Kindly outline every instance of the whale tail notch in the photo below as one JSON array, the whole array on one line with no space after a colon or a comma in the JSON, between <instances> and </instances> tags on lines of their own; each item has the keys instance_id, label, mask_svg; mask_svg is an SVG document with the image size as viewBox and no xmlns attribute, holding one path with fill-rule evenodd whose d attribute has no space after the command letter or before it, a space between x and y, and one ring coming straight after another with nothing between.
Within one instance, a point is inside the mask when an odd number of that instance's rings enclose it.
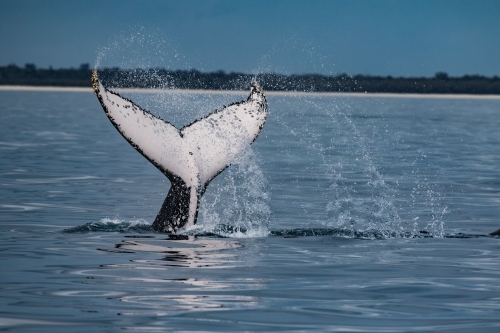
<instances>
[{"instance_id":1,"label":"whale tail notch","mask_svg":"<svg viewBox=\"0 0 500 333\"><path fill-rule=\"evenodd\" d=\"M250 86L250 94L246 100L230 104L180 129L143 109L131 101L108 89L99 81L97 70L92 71L92 81L93 89L105 113L113 125L126 140L141 154L164 174L171 181L171 187L152 226L156 231L174 233L181 227L195 225L197 218L200 200L210 181L228 167L259 135L267 119L268 107L265 93L255 81Z\"/></svg>"}]
</instances>

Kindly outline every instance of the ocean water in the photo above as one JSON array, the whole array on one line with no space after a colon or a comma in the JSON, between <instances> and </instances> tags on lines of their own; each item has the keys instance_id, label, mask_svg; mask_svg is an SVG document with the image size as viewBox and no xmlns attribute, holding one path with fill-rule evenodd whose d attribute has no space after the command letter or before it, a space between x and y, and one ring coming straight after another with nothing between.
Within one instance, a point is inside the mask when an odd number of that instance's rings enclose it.
<instances>
[{"instance_id":1,"label":"ocean water","mask_svg":"<svg viewBox=\"0 0 500 333\"><path fill-rule=\"evenodd\" d=\"M500 328L500 238L486 235L500 227L500 99L270 94L268 123L250 150L211 183L202 201L198 225L174 237L153 232L149 227L168 191L169 181L132 148L110 124L92 92L0 91L0 331L29 332L288 331L397 332L498 332ZM229 102L246 98L245 94L145 93L131 91L123 93L179 127Z\"/></svg>"}]
</instances>

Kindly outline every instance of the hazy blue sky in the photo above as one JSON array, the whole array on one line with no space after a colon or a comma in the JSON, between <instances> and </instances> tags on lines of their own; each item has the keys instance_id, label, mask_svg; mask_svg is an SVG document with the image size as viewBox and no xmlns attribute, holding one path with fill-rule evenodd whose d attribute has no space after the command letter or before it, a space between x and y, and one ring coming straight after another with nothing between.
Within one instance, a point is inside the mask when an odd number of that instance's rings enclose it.
<instances>
[{"instance_id":1,"label":"hazy blue sky","mask_svg":"<svg viewBox=\"0 0 500 333\"><path fill-rule=\"evenodd\" d=\"M296 1L222 1L136 1L116 0L56 1L0 0L0 65L34 63L40 67L75 67L87 62L93 65L99 52L104 50L101 65L159 66L174 69L196 68L206 71L218 70L247 72L270 71L285 73L298 73L313 72L331 74L346 72L350 74L403 75L431 76L438 71L445 71L452 75L475 74L500 75L500 0L484 1L437 1L324 1L320 0Z\"/></svg>"}]
</instances>

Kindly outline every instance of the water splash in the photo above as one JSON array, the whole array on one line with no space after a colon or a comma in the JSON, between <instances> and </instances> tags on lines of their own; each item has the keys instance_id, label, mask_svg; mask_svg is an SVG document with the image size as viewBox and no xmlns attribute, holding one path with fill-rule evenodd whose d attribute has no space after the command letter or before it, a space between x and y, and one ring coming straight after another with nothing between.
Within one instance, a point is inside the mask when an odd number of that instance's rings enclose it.
<instances>
[{"instance_id":1,"label":"water splash","mask_svg":"<svg viewBox=\"0 0 500 333\"><path fill-rule=\"evenodd\" d=\"M178 44L173 37L167 36L159 30L155 31L148 30L143 27L134 27L119 35L114 37L106 46L99 49L95 64L95 68L116 68L125 69L148 68L183 68L187 66L184 58L178 50L179 48Z\"/></svg>"},{"instance_id":2,"label":"water splash","mask_svg":"<svg viewBox=\"0 0 500 333\"><path fill-rule=\"evenodd\" d=\"M353 150L358 153L356 160L362 166L364 175L368 180L366 183L371 189L368 197L364 197L361 202L351 196L358 191L345 186L345 180L342 176L341 171L341 164L338 164L339 168L330 167L328 171L332 182L331 189L334 199L327 204L326 208L330 217L334 217L329 222L337 227L346 227L347 225L355 231L357 223L361 227L357 230L377 230L388 237L400 237L404 235L404 229L401 223L401 219L395 206L395 192L385 180L385 178L379 171L376 166L365 137L358 129L348 114L342 112L338 112L348 126L351 130L353 141L358 148ZM342 186L345 192L345 197L339 196L339 185Z\"/></svg>"},{"instance_id":3,"label":"water splash","mask_svg":"<svg viewBox=\"0 0 500 333\"><path fill-rule=\"evenodd\" d=\"M322 165L301 165L302 170L306 168L315 175L318 189L317 201L325 201L326 218L318 222L329 228L348 230L353 234L366 232L381 234L385 237L407 237L419 234L423 230L436 237L442 237L444 233L444 218L448 208L442 204L438 186L427 178L418 175L418 166L406 165L406 174L402 175L399 170L386 168L386 175L378 165L380 159L388 156L381 156L377 149L392 151L391 145L398 149L399 142L392 139L390 128L384 127L383 116L374 117L378 122L371 126L373 133L364 131L370 127L370 118L365 119L365 115L370 115L370 111L358 109L352 99L297 95L295 98L281 98L280 103L287 104L287 115L273 115L288 132L290 139L300 141L295 153L312 155L313 160L321 159ZM410 197L407 187L412 185L417 189ZM294 105L305 105L309 105L301 111ZM307 150L303 152L297 151L302 146L307 146ZM408 211L408 202L413 200L413 206ZM397 158L396 154L391 154L389 158ZM296 123L300 123L302 128L297 128Z\"/></svg>"},{"instance_id":4,"label":"water splash","mask_svg":"<svg viewBox=\"0 0 500 333\"><path fill-rule=\"evenodd\" d=\"M321 167L309 167L316 172L316 177L329 180L329 188L317 197L320 201L324 195L329 199L325 205L327 218L321 222L326 226L358 232L371 232L380 233L386 237L407 237L411 235L420 235L421 229L437 237L444 236L444 218L449 209L442 202L438 185L426 178L418 175L418 167L413 166L410 175L403 180L406 184L400 186L397 175L392 173L384 174L377 162L378 156L370 137L358 128L352 113L357 112L365 115L370 114L369 110L359 110L353 101L345 98L331 99L327 103L320 97L305 96L297 94L296 99L303 103L309 104L309 114L304 110L297 110L293 103L284 99L279 102L288 104L289 111L301 114L302 128L295 128L284 115L279 121L282 126L287 127L291 138L306 142L311 150L317 153L323 162ZM296 43L296 40L289 40L279 44L291 49L291 54L301 53L303 59L309 59L309 64L321 72L333 75L334 66L327 57L322 56L318 47L312 43ZM282 68L277 49L272 49L261 58L261 64L254 72L264 86L279 84L279 80L263 73L287 73L286 69ZM324 131L319 133L312 117L319 114L324 115L329 123L330 132ZM405 187L409 182L416 188L410 197ZM392 130L388 125L376 129L381 132L386 131L389 137ZM375 109L381 109L383 103L374 99L373 105ZM405 211L405 204L413 200L411 212ZM386 145L399 145L386 138L381 142ZM339 146L345 147L347 154L338 154ZM304 91L314 90L314 87L303 86ZM303 58L304 53L309 55Z\"/></svg>"},{"instance_id":5,"label":"water splash","mask_svg":"<svg viewBox=\"0 0 500 333\"><path fill-rule=\"evenodd\" d=\"M83 225L70 228L64 230L64 232L69 233L75 233L98 232L114 232L127 233L131 232L138 233L148 233L152 232L151 224L144 220L140 219L130 221L126 221L122 219L116 218L104 218L99 221L87 223Z\"/></svg>"},{"instance_id":6,"label":"water splash","mask_svg":"<svg viewBox=\"0 0 500 333\"><path fill-rule=\"evenodd\" d=\"M368 136L356 121L353 111L363 113L367 110L357 110L351 99L329 99L327 103L320 97L297 97L275 98L275 102L287 104L290 112L299 114L302 120L301 129L287 119L288 115L272 114L278 123L287 129L290 136L308 147L306 153L320 158L323 164L306 166L306 171L319 182L324 182L318 196L325 210L323 219L310 215L305 217L305 223L319 223L335 230L342 230L343 235L364 233L389 237L406 237L419 234L422 229L437 237L444 235L444 217L448 209L441 204L439 190L435 184L418 174L418 168L414 167L411 176L406 176L405 182L414 184L410 195L399 185L397 177L392 173L384 174L377 163L378 155ZM232 237L259 237L268 235L271 212L270 205L270 193L266 180L253 151L249 150L240 160L213 181L202 200L198 225L184 231L188 234L213 234ZM96 62L96 67L147 68L162 67L175 69L187 67L169 39L140 30L128 36L117 38L109 47L102 49ZM131 99L179 127L214 110L222 105L234 101L234 95L211 95L195 96L186 94L164 92L156 94L138 94ZM288 72L278 65L277 50L271 50L261 58L260 65L251 73L264 86L279 83L273 75L261 75L265 72ZM161 77L152 69L146 79L156 81L159 88L175 88L175 83L167 77ZM298 44L291 41L289 46L296 51L309 53L311 61L316 60L313 44L300 49ZM317 132L317 116L323 117L323 126L327 120L329 131ZM305 110L296 110L295 103L308 105L311 113L307 114ZM402 202L409 203L413 212L404 211ZM236 86L243 86L245 82L232 82ZM282 151L291 158L290 151ZM339 149L344 149L344 154L338 154Z\"/></svg>"},{"instance_id":7,"label":"water splash","mask_svg":"<svg viewBox=\"0 0 500 333\"><path fill-rule=\"evenodd\" d=\"M271 213L269 202L268 183L259 165L258 160L253 151L250 147L243 154L239 156L235 163L215 179L203 197L200 204L199 224L193 228L199 232L209 232L229 237L261 237L269 235L268 229ZM231 229L220 226L230 225Z\"/></svg>"}]
</instances>

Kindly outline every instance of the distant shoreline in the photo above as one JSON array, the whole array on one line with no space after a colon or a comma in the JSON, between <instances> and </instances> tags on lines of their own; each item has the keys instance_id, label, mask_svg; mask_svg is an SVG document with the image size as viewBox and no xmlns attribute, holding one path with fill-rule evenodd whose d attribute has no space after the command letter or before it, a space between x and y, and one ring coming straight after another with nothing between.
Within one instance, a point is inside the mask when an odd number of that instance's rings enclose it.
<instances>
[{"instance_id":1,"label":"distant shoreline","mask_svg":"<svg viewBox=\"0 0 500 333\"><path fill-rule=\"evenodd\" d=\"M237 91L246 90L250 82L257 80L266 92L275 92L332 93L336 95L344 93L375 94L410 94L477 95L500 95L500 77L496 75L491 77L479 75L465 75L458 77L449 76L446 72L438 72L432 77L396 77L390 76L356 75L352 76L344 73L335 75L313 74L291 74L267 73L251 74L231 72L227 73L223 71L205 72L193 69L189 70L174 70L162 68L142 68L122 69L114 66L113 68L99 68L99 79L106 87L121 88L166 89L219 91ZM26 64L23 68L12 64L5 66L0 66L0 86L15 86L65 87L86 88L90 86L91 69L89 64L83 64L78 68L63 68L59 69L47 68L38 68L33 64Z\"/></svg>"},{"instance_id":2,"label":"distant shoreline","mask_svg":"<svg viewBox=\"0 0 500 333\"><path fill-rule=\"evenodd\" d=\"M285 91L266 91L266 95L271 96L296 96L319 97L354 97L377 98L418 98L441 99L489 99L500 100L500 95L476 94L434 94L424 93L420 94L414 93L370 93L348 92L307 92ZM190 89L162 89L140 88L117 88L112 90L117 92L130 93L170 93L193 94L209 94L232 95L243 95L248 94L248 90L212 90ZM13 85L0 85L0 91L22 91L45 92L79 92L92 93L92 87L72 87L50 86L35 86Z\"/></svg>"}]
</instances>

